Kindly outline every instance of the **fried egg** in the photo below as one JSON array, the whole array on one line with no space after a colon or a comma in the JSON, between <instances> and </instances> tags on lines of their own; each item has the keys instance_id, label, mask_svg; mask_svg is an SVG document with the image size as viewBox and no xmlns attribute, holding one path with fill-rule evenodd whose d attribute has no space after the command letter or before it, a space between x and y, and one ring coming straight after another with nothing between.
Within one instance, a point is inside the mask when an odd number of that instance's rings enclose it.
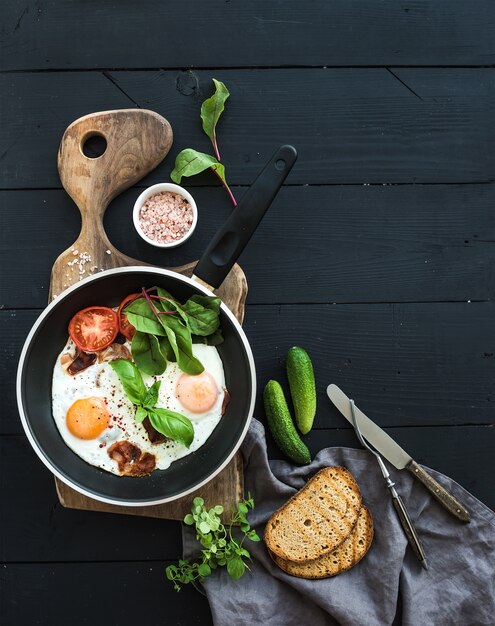
<instances>
[{"instance_id":1,"label":"fried egg","mask_svg":"<svg viewBox=\"0 0 495 626\"><path fill-rule=\"evenodd\" d=\"M126 441L136 446L143 454L148 453L155 457L155 469L165 470L173 462L195 451L203 445L221 419L226 391L223 365L216 347L193 343L193 353L204 366L204 372L197 376L190 376L182 372L176 363L169 362L164 373L158 376L143 375L143 380L148 388L157 380L161 381L156 407L166 408L184 415L190 419L194 428L194 440L189 448L180 443L169 440L159 443L152 443L143 424L134 420L136 409L127 397L120 381L108 361L96 362L73 376L67 372L67 362L74 358L77 349L70 338L56 361L53 371L52 388L52 410L55 423L65 443L80 457L90 464L118 475L123 473L117 460L109 456L109 449L117 442ZM126 342L125 347L130 351L130 344Z\"/></svg>"}]
</instances>

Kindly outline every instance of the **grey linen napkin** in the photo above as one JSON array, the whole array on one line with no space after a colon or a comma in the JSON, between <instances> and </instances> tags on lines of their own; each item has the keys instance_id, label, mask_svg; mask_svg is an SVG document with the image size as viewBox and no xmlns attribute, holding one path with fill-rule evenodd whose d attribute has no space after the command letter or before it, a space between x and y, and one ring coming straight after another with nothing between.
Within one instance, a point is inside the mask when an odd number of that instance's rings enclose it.
<instances>
[{"instance_id":1,"label":"grey linen napkin","mask_svg":"<svg viewBox=\"0 0 495 626\"><path fill-rule=\"evenodd\" d=\"M495 514L453 480L433 470L429 470L436 479L467 505L473 519L468 525L459 522L444 510L408 472L390 471L423 543L430 570L423 570L407 543L377 464L366 450L343 448L328 448L321 451L310 465L296 468L285 461L268 461L264 427L254 418L242 447L245 464L245 489L254 497L255 507L248 517L261 536L271 514L282 505L318 470L329 465L343 465L353 473L362 491L363 501L371 511L374 520L375 536L369 552L357 566L335 577L322 580L304 580L287 575L272 562L264 544L247 542L252 558L249 571L238 581L232 580L222 567L206 579L204 585L216 626L264 624L270 626L321 626L325 625L368 626L402 625L407 626L474 626L495 624ZM193 530L183 525L184 558L192 558L199 553Z\"/></svg>"}]
</instances>

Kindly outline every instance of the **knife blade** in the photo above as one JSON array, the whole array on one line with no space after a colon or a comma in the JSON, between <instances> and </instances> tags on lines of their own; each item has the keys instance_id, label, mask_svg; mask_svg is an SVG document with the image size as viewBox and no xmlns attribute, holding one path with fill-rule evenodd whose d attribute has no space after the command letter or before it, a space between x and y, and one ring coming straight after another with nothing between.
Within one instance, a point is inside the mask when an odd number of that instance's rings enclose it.
<instances>
[{"instance_id":1,"label":"knife blade","mask_svg":"<svg viewBox=\"0 0 495 626\"><path fill-rule=\"evenodd\" d=\"M393 465L399 470L406 469L427 488L435 499L454 516L464 522L470 522L470 514L464 505L439 483L384 431L363 413L356 405L355 410L358 417L361 431L364 437ZM327 388L327 395L337 408L349 422L353 424L349 397L337 386L331 383Z\"/></svg>"}]
</instances>

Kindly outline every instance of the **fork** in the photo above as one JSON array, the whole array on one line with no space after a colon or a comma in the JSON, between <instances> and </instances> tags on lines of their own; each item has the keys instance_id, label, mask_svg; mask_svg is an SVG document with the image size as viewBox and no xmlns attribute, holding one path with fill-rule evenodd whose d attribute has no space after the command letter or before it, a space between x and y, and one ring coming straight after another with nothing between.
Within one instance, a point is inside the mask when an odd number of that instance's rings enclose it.
<instances>
[{"instance_id":1,"label":"fork","mask_svg":"<svg viewBox=\"0 0 495 626\"><path fill-rule=\"evenodd\" d=\"M379 453L371 447L361 434L355 410L354 400L350 399L351 414L355 432L362 446L369 450L376 458L383 476L385 480L391 496L393 504L402 527L409 542L416 556L425 570L428 570L428 566L425 553L420 541L419 537L401 497L397 492L395 488L395 483L391 480L390 475L384 462Z\"/></svg>"}]
</instances>

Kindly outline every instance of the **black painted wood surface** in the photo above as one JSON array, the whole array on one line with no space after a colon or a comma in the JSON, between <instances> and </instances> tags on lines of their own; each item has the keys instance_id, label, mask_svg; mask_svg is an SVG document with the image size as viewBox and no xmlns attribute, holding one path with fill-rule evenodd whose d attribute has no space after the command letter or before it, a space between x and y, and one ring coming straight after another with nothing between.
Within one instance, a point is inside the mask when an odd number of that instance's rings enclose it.
<instances>
[{"instance_id":1,"label":"black painted wood surface","mask_svg":"<svg viewBox=\"0 0 495 626\"><path fill-rule=\"evenodd\" d=\"M200 102L211 93L211 77L223 79L232 92L218 130L220 148L235 195L240 197L279 142L293 142L299 150L299 162L240 260L250 282L245 327L255 355L260 390L270 377L285 383L284 354L293 343L305 346L314 360L318 393L318 415L307 442L313 453L326 446L358 446L351 428L326 399L325 386L333 380L420 462L449 475L494 509L495 337L494 113L495 3L487 0L349 2L342 0L299 2L188 0L172 5L156 0L116 3L9 0L0 7L0 337L0 490L0 623L19 626L44 625L211 624L207 600L191 588L177 595L164 577L164 566L181 556L180 526L177 522L66 510L59 505L51 476L35 455L22 432L15 402L15 368L27 332L46 303L51 263L76 237L80 222L77 209L61 187L56 168L56 153L64 128L77 117L98 110L133 107L152 108L170 120L176 137L171 153L155 172L111 203L104 221L112 242L125 253L162 266L174 266L197 258L232 208L226 195L209 174L183 181L197 199L201 223L186 245L166 253L147 246L134 232L130 215L135 198L146 185L167 180L176 154L185 146L210 151L199 121ZM268 436L269 456L281 456ZM259 392L255 415L264 420Z\"/></svg>"}]
</instances>

